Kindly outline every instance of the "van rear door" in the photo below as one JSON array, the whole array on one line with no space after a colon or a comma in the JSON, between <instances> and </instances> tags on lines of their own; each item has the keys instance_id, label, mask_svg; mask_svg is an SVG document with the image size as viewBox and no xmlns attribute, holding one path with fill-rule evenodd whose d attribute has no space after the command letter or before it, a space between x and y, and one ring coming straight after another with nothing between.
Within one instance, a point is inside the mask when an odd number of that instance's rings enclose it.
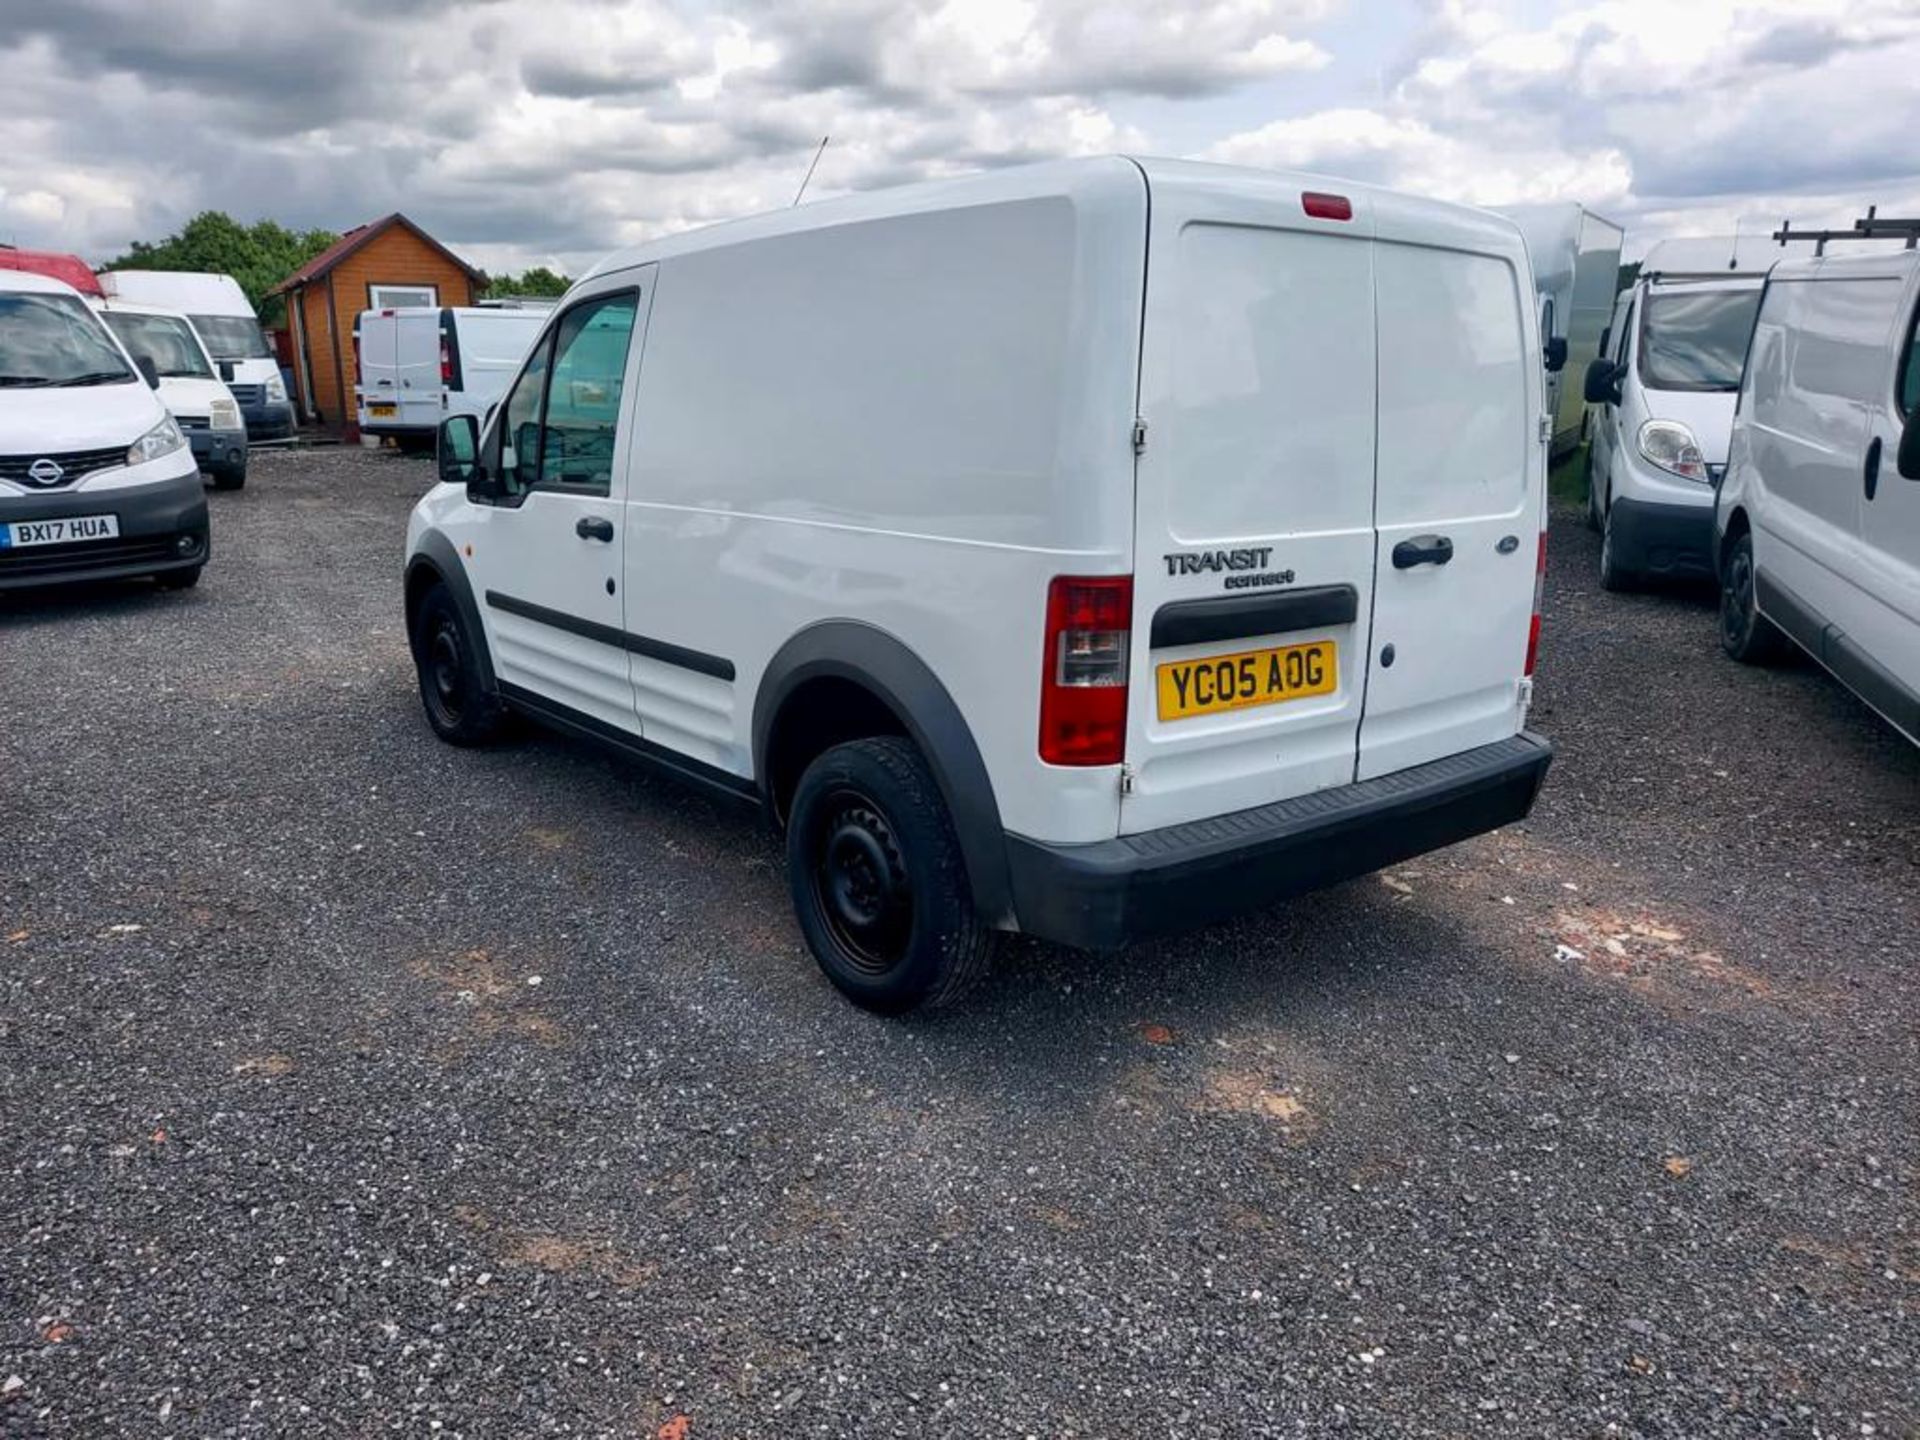
<instances>
[{"instance_id":1,"label":"van rear door","mask_svg":"<svg viewBox=\"0 0 1920 1440\"><path fill-rule=\"evenodd\" d=\"M1316 197L1285 176L1148 161L1151 196L1140 409L1148 424L1135 476L1135 580L1127 747L1120 829L1132 833L1243 809L1353 781L1361 719L1374 588L1375 340L1370 204L1365 195Z\"/></svg>"},{"instance_id":2,"label":"van rear door","mask_svg":"<svg viewBox=\"0 0 1920 1440\"><path fill-rule=\"evenodd\" d=\"M394 316L395 344L394 372L402 425L432 429L438 426L442 416L441 343L444 309L425 308L399 309Z\"/></svg>"},{"instance_id":3,"label":"van rear door","mask_svg":"<svg viewBox=\"0 0 1920 1440\"><path fill-rule=\"evenodd\" d=\"M395 326L391 312L365 311L356 316L354 336L358 363L356 393L360 424L392 425L398 420Z\"/></svg>"},{"instance_id":4,"label":"van rear door","mask_svg":"<svg viewBox=\"0 0 1920 1440\"><path fill-rule=\"evenodd\" d=\"M1544 525L1545 455L1536 335L1527 261L1520 239L1504 222L1403 197L1376 197L1374 264L1378 325L1377 552L1358 779L1375 777L1506 738L1517 731Z\"/></svg>"}]
</instances>

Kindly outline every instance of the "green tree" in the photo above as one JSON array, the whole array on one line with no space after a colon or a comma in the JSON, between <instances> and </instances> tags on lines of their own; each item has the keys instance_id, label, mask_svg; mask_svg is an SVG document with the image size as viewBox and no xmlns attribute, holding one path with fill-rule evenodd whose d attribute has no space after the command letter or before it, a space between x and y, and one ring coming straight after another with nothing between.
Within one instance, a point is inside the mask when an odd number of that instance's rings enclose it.
<instances>
[{"instance_id":1,"label":"green tree","mask_svg":"<svg viewBox=\"0 0 1920 1440\"><path fill-rule=\"evenodd\" d=\"M485 292L486 298L518 297L558 297L564 294L572 283L570 279L544 266L536 266L519 275L509 273L496 276L489 276Z\"/></svg>"},{"instance_id":2,"label":"green tree","mask_svg":"<svg viewBox=\"0 0 1920 1440\"><path fill-rule=\"evenodd\" d=\"M325 230L293 231L265 218L246 226L220 211L206 211L194 217L177 233L155 243L135 241L127 253L110 262L108 268L214 272L233 275L267 325L277 325L284 319L284 305L278 296L269 300L266 291L339 237Z\"/></svg>"}]
</instances>

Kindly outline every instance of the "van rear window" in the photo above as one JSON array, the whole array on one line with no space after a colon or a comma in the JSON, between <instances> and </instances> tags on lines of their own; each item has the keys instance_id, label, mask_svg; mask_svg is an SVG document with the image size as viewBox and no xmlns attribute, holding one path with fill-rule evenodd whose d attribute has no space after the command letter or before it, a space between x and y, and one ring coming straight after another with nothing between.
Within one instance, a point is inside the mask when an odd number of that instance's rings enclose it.
<instances>
[{"instance_id":1,"label":"van rear window","mask_svg":"<svg viewBox=\"0 0 1920 1440\"><path fill-rule=\"evenodd\" d=\"M1641 382L1652 389L1703 392L1737 392L1761 293L1759 288L1649 296L1644 305L1639 360Z\"/></svg>"}]
</instances>

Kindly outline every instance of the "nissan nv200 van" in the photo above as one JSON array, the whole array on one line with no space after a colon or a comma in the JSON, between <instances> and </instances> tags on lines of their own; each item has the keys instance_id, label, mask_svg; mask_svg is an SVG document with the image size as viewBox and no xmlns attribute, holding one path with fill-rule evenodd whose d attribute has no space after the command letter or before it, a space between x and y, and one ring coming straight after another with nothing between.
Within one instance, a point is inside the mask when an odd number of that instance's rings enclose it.
<instances>
[{"instance_id":1,"label":"nissan nv200 van","mask_svg":"<svg viewBox=\"0 0 1920 1440\"><path fill-rule=\"evenodd\" d=\"M1635 284L1617 298L1603 353L1587 367L1584 399L1600 407L1592 426L1588 461L1589 520L1601 533L1600 581L1606 590L1624 590L1655 576L1664 578L1711 577L1714 488L1724 469L1741 370L1766 269L1779 257L1778 247L1749 238L1744 252L1730 240L1670 240L1651 246Z\"/></svg>"},{"instance_id":2,"label":"nissan nv200 van","mask_svg":"<svg viewBox=\"0 0 1920 1440\"><path fill-rule=\"evenodd\" d=\"M1737 660L1759 663L1779 654L1785 637L1818 661L1906 737L1920 744L1920 418L1920 253L1910 249L1878 255L1845 255L1781 262L1772 272L1761 300L1733 431L1728 472L1719 493L1715 519L1723 647Z\"/></svg>"},{"instance_id":3,"label":"nissan nv200 van","mask_svg":"<svg viewBox=\"0 0 1920 1440\"><path fill-rule=\"evenodd\" d=\"M164 586L183 589L196 583L210 551L207 506L195 461L185 437L154 391L159 381L148 362L134 363L94 311L71 286L36 274L0 270L0 591L73 580L152 576Z\"/></svg>"},{"instance_id":4,"label":"nissan nv200 van","mask_svg":"<svg viewBox=\"0 0 1920 1440\"><path fill-rule=\"evenodd\" d=\"M219 380L213 361L186 316L175 312L117 301L98 306L108 327L136 361L150 360L159 379L159 397L185 433L197 462L218 489L240 489L247 475L247 436L238 404L228 387Z\"/></svg>"},{"instance_id":5,"label":"nissan nv200 van","mask_svg":"<svg viewBox=\"0 0 1920 1440\"><path fill-rule=\"evenodd\" d=\"M491 739L510 710L589 737L769 813L784 827L788 881L801 932L830 980L858 1004L889 1013L950 1000L984 969L996 930L1099 948L1256 909L1509 823L1528 814L1551 753L1525 726L1538 628L1547 428L1534 297L1523 240L1512 223L1486 212L1279 173L1111 157L1008 170L806 206L653 242L602 261L556 309L490 421L454 416L441 427L440 475L409 521L403 603L428 722L456 745Z\"/></svg>"}]
</instances>

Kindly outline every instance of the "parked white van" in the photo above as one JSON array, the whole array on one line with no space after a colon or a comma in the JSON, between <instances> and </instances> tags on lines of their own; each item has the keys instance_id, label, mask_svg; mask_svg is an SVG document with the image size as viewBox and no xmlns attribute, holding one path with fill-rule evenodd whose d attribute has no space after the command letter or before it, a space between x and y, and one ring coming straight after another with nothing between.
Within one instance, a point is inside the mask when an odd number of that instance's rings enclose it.
<instances>
[{"instance_id":1,"label":"parked white van","mask_svg":"<svg viewBox=\"0 0 1920 1440\"><path fill-rule=\"evenodd\" d=\"M1781 262L1769 278L1759 310L1733 432L1729 466L1716 508L1716 551L1722 587L1721 631L1724 648L1736 659L1758 663L1779 653L1784 635L1817 660L1908 738L1920 744L1920 419L1920 251L1838 256Z\"/></svg>"},{"instance_id":2,"label":"parked white van","mask_svg":"<svg viewBox=\"0 0 1920 1440\"><path fill-rule=\"evenodd\" d=\"M589 737L770 812L782 825L800 930L829 978L858 1004L889 1012L952 999L985 965L995 929L1099 947L1256 908L1520 819L1545 776L1551 747L1527 731L1545 520L1541 356L1525 248L1513 224L1486 212L1278 173L1112 157L1009 170L806 206L655 242L603 261L556 311L490 424L454 416L441 429L441 476L408 525L405 612L428 721L449 742L483 742L511 709Z\"/></svg>"},{"instance_id":3,"label":"parked white van","mask_svg":"<svg viewBox=\"0 0 1920 1440\"><path fill-rule=\"evenodd\" d=\"M187 314L240 406L248 437L255 442L287 438L294 433L294 414L277 361L261 329L256 312L239 283L228 274L125 270L101 272L98 277L109 299L161 307Z\"/></svg>"},{"instance_id":4,"label":"parked white van","mask_svg":"<svg viewBox=\"0 0 1920 1440\"><path fill-rule=\"evenodd\" d=\"M78 292L60 281L24 272L0 271L0 591L77 580L151 575L166 588L193 586L210 552L207 504L194 458L183 433L158 399L150 362L134 362Z\"/></svg>"},{"instance_id":5,"label":"parked white van","mask_svg":"<svg viewBox=\"0 0 1920 1440\"><path fill-rule=\"evenodd\" d=\"M1553 420L1551 459L1570 453L1585 439L1589 412L1580 380L1567 384L1567 375L1581 377L1600 351L1618 291L1624 230L1620 226L1573 203L1496 207L1519 226L1526 241L1541 308L1540 321L1547 373L1548 408Z\"/></svg>"},{"instance_id":6,"label":"parked white van","mask_svg":"<svg viewBox=\"0 0 1920 1440\"><path fill-rule=\"evenodd\" d=\"M228 387L218 379L214 363L188 319L178 312L110 300L98 307L109 328L135 360L150 360L159 379L159 397L186 435L198 464L220 490L244 487L247 471L247 436L237 402Z\"/></svg>"},{"instance_id":7,"label":"parked white van","mask_svg":"<svg viewBox=\"0 0 1920 1440\"><path fill-rule=\"evenodd\" d=\"M1626 589L1649 578L1711 577L1714 489L1724 469L1742 367L1765 272L1782 254L1779 245L1752 237L1669 240L1651 246L1636 281L1616 302L1604 353L1587 368L1584 399L1599 406L1587 459L1590 523L1602 533L1600 583L1609 590Z\"/></svg>"},{"instance_id":8,"label":"parked white van","mask_svg":"<svg viewBox=\"0 0 1920 1440\"><path fill-rule=\"evenodd\" d=\"M363 434L421 440L430 446L442 420L454 413L484 415L514 377L553 307L539 302L518 302L506 306L390 308L362 311L355 321L357 421Z\"/></svg>"}]
</instances>

